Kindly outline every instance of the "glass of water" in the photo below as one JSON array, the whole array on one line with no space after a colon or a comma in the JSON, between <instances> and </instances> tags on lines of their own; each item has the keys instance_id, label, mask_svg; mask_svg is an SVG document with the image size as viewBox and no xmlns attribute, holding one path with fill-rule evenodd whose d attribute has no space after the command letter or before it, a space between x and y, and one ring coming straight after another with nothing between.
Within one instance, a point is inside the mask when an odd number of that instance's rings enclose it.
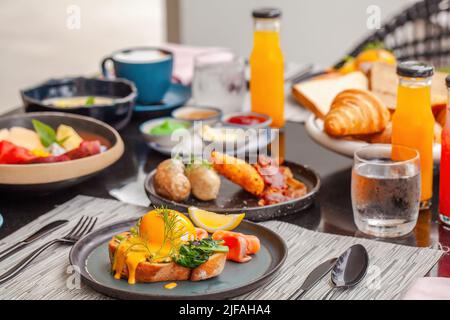
<instances>
[{"instance_id":1,"label":"glass of water","mask_svg":"<svg viewBox=\"0 0 450 320\"><path fill-rule=\"evenodd\" d=\"M220 108L225 114L229 113L242 111L244 97L246 92L245 64L243 59L235 56L231 51L220 50L197 55L194 59L194 75L192 85L192 91L194 103L200 106L212 106Z\"/></svg>"},{"instance_id":2,"label":"glass of water","mask_svg":"<svg viewBox=\"0 0 450 320\"><path fill-rule=\"evenodd\" d=\"M420 171L419 154L417 150L402 146L386 144L374 144L355 151L352 171L351 192L353 210L355 223L361 232L377 237L391 238L406 235L414 229L418 218L420 198ZM392 160L392 152L393 148L403 156L401 161Z\"/></svg>"}]
</instances>

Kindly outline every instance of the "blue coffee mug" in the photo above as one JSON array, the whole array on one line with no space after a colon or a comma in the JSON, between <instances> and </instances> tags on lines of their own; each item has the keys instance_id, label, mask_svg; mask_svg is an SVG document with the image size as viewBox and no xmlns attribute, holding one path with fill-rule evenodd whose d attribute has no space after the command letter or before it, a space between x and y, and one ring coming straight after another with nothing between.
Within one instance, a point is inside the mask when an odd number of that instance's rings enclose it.
<instances>
[{"instance_id":1,"label":"blue coffee mug","mask_svg":"<svg viewBox=\"0 0 450 320\"><path fill-rule=\"evenodd\" d=\"M171 84L173 65L173 54L169 51L152 47L138 47L128 49L120 50L103 59L101 65L103 76L107 78L109 77L106 66L106 62L110 59L113 63L115 76L119 78L124 78L133 82L137 88L138 94L137 102L144 104L154 104L160 102L169 88ZM158 51L163 54L161 59L150 61L131 61L119 60L114 57L121 53L128 54L134 51Z\"/></svg>"}]
</instances>

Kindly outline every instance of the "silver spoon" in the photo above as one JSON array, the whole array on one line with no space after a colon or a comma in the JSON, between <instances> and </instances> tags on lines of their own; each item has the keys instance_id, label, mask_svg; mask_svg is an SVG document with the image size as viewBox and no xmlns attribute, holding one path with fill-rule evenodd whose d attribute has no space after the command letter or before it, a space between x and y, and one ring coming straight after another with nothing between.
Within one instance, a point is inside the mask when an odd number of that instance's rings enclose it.
<instances>
[{"instance_id":1,"label":"silver spoon","mask_svg":"<svg viewBox=\"0 0 450 320\"><path fill-rule=\"evenodd\" d=\"M339 257L331 271L331 288L324 297L323 301L336 289L347 289L355 286L365 277L369 263L369 259L367 251L364 246L357 244L348 249Z\"/></svg>"}]
</instances>

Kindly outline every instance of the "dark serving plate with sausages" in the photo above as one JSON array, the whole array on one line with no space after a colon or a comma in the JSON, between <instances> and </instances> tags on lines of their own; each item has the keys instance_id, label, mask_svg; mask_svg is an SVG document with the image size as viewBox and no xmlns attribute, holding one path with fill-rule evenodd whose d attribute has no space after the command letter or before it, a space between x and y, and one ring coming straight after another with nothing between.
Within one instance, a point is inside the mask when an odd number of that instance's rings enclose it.
<instances>
[{"instance_id":1,"label":"dark serving plate with sausages","mask_svg":"<svg viewBox=\"0 0 450 320\"><path fill-rule=\"evenodd\" d=\"M225 213L232 214L245 212L245 218L252 221L263 221L285 216L296 213L307 208L312 205L317 195L320 188L320 178L316 172L306 166L286 161L283 165L289 167L297 180L299 180L305 184L307 188L307 192L304 196L281 203L263 206L258 205L258 198L244 190L239 186L221 176L221 187L217 199L210 201L202 201L197 199L191 195L186 201L180 202L176 202L165 198L157 194L153 184L153 180L156 170L152 171L147 177L145 181L145 189L151 204L156 206L163 205L179 211L186 212L191 205L202 209L219 213Z\"/></svg>"}]
</instances>

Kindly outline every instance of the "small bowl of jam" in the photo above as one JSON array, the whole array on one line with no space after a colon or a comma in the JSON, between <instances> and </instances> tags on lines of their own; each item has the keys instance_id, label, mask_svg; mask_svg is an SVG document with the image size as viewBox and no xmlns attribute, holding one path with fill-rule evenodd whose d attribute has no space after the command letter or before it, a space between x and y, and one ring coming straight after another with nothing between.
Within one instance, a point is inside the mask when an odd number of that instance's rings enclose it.
<instances>
[{"instance_id":1,"label":"small bowl of jam","mask_svg":"<svg viewBox=\"0 0 450 320\"><path fill-rule=\"evenodd\" d=\"M263 114L252 112L241 112L235 113L225 115L222 119L222 121L225 125L230 126L244 128L251 128L258 129L265 128L269 127L272 121L271 117Z\"/></svg>"}]
</instances>

